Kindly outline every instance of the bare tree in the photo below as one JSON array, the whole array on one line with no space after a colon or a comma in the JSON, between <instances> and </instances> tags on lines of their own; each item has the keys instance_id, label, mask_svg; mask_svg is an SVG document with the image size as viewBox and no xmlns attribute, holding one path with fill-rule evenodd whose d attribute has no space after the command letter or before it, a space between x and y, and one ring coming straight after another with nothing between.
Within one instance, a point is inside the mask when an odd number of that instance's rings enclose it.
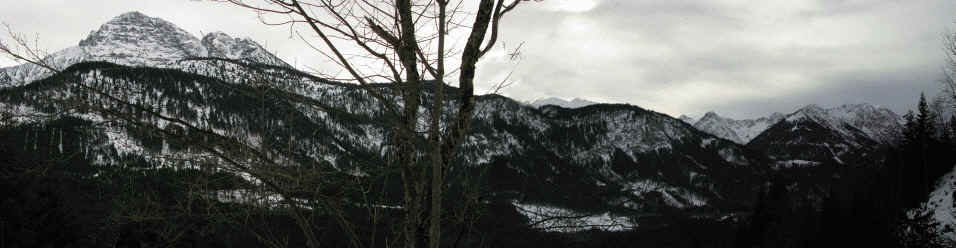
<instances>
[{"instance_id":1,"label":"bare tree","mask_svg":"<svg viewBox=\"0 0 956 248\"><path fill-rule=\"evenodd\" d=\"M944 36L943 47L947 57L948 66L944 70L944 80L943 78L944 89L943 91L947 93L951 100L956 101L956 33L952 33ZM956 107L956 106L948 106L951 107Z\"/></svg>"},{"instance_id":2,"label":"bare tree","mask_svg":"<svg viewBox=\"0 0 956 248\"><path fill-rule=\"evenodd\" d=\"M405 247L418 247L419 228L425 220L423 213L428 208L428 246L434 248L440 247L442 197L444 184L443 175L454 160L458 148L467 134L475 106L474 81L477 61L492 48L497 40L500 20L517 6L522 0L480 0L473 15L464 10L467 1L432 0L426 1L398 0L394 1L374 0L330 0L300 1L271 0L257 1L223 0L228 3L253 10L263 15L275 15L282 18L279 22L262 21L272 25L306 25L321 45L314 45L312 39L300 34L301 38L338 65L350 76L345 79L367 86L376 80L391 82L399 89L400 101L372 88L367 88L380 102L382 107L398 121L390 125L398 140L395 163L390 166L399 166L403 183L405 216L403 231ZM442 120L442 111L445 104L445 86L451 70L457 72L459 91L457 111L450 120ZM419 111L427 79L434 80L433 98L427 122L419 122ZM457 29L469 30L460 52L449 45L450 34ZM446 65L456 54L460 63L455 69ZM357 61L374 61L378 66L356 65ZM429 151L421 152L415 147L422 143L426 143ZM431 167L418 165L421 158L430 161ZM417 154L428 154L426 159ZM430 206L423 205L430 199ZM473 19L471 25L465 23Z\"/></svg>"},{"instance_id":3,"label":"bare tree","mask_svg":"<svg viewBox=\"0 0 956 248\"><path fill-rule=\"evenodd\" d=\"M327 78L357 83L376 99L391 121L388 125L396 145L387 166L399 171L402 184L403 223L400 232L405 247L427 246L434 248L441 246L442 199L445 186L444 176L456 160L457 151L469 132L475 108L475 76L479 59L495 47L502 18L525 0L487 0L473 1L430 0L422 1L400 0L393 1L377 0L263 0L259 1L221 0L226 3L258 12L265 24L304 26L308 32L295 32L301 39L336 64L346 76L323 73L318 74ZM116 106L152 116L212 138L213 142L198 143L206 152L220 158L234 170L249 175L259 181L284 204L289 206L290 212L305 236L309 247L318 247L319 243L311 223L302 210L302 204L293 195L302 188L292 188L279 182L288 176L274 171L280 164L255 146L216 133L186 121L163 115L161 111L137 104L94 85L79 83L73 86L112 102ZM44 60L46 55L21 36L10 31L15 44L0 44L0 51L13 57L55 72L62 70ZM94 109L137 125L149 125L130 113L108 107ZM445 89L457 75L458 96L447 99ZM308 99L290 99L322 108L327 107ZM390 90L372 85L381 82L391 83ZM253 167L245 160L252 160L268 166ZM168 130L157 129L165 135L182 135ZM424 105L422 98L430 98L431 106ZM344 227L349 225L347 220L339 220ZM353 237L352 246L361 246ZM84 107L105 106L92 104Z\"/></svg>"}]
</instances>

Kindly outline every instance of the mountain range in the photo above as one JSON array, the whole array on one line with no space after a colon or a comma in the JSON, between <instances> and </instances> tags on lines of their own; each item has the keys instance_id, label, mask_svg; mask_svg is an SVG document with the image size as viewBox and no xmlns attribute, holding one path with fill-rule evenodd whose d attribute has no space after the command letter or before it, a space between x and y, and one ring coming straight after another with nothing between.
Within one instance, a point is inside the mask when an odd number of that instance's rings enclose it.
<instances>
[{"instance_id":1,"label":"mountain range","mask_svg":"<svg viewBox=\"0 0 956 248\"><path fill-rule=\"evenodd\" d=\"M808 105L789 114L773 113L768 116L754 119L745 119L737 120L720 116L712 111L707 113L697 121L683 114L680 118L686 122L691 123L698 129L735 142L739 144L746 144L774 125L783 120L791 122L803 119L821 124L845 134L851 132L851 128L860 130L870 139L883 143L888 143L897 139L901 128L902 118L892 111L884 107L879 107L864 103L858 104L846 104L839 106L825 109L815 104Z\"/></svg>"},{"instance_id":2,"label":"mountain range","mask_svg":"<svg viewBox=\"0 0 956 248\"><path fill-rule=\"evenodd\" d=\"M389 148L389 130L381 120L388 118L377 102L360 86L304 76L299 72L265 73L255 70L214 71L217 67L196 67L203 64L182 60L195 57L215 57L280 66L288 65L250 39L233 38L221 32L209 33L200 39L166 21L130 11L111 20L74 46L52 54L46 60L63 69L58 74L30 64L0 68L0 110L15 117L6 134L17 139L5 142L33 153L80 153L82 161L101 166L193 166L204 163L221 163L210 152L228 150L218 143L201 142L189 127L227 137L260 149L266 159L301 166L317 166L345 176L367 176L380 170ZM735 120L709 112L691 125L692 118L677 118L629 104L603 104L583 100L541 99L528 104L497 95L478 96L472 134L466 139L458 159L467 165L458 177L484 176L491 189L489 197L510 203L518 209L543 209L599 215L614 221L636 213L652 215L672 210L688 211L702 218L723 220L737 212L749 210L756 192L767 182L767 175L775 170L846 164L880 154L872 152L899 137L900 117L888 109L865 104L844 105L827 109L812 104L786 115L778 113L757 119ZM111 94L115 98L74 90L73 83ZM77 100L99 107L100 111L74 107ZM325 109L309 107L296 101L316 102ZM112 121L118 116L134 116L119 123ZM380 90L392 95L391 86L381 85ZM536 214L519 211L532 220Z\"/></svg>"}]
</instances>

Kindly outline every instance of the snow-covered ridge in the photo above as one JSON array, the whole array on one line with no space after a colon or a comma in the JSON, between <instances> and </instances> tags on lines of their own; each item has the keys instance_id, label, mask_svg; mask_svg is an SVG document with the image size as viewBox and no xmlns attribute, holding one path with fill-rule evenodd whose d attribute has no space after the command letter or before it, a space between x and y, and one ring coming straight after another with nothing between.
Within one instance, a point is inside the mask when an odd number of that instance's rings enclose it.
<instances>
[{"instance_id":1,"label":"snow-covered ridge","mask_svg":"<svg viewBox=\"0 0 956 248\"><path fill-rule=\"evenodd\" d=\"M79 42L79 47L83 48L93 59L106 59L120 64L152 66L170 64L176 60L190 56L203 55L207 54L206 49L197 38L173 24L162 19L150 17L138 12L129 12L116 17L101 26L86 38Z\"/></svg>"},{"instance_id":2,"label":"snow-covered ridge","mask_svg":"<svg viewBox=\"0 0 956 248\"><path fill-rule=\"evenodd\" d=\"M64 69L70 65L85 61L105 61L123 65L159 67L175 67L179 60L189 57L220 57L232 59L248 59L268 63L284 63L252 40L247 38L233 38L221 32L213 32L200 39L171 23L162 19L148 16L134 11L117 16L93 31L76 46L66 48L48 55L44 60L58 69ZM23 64L0 69L0 88L17 86L52 75L50 70L31 64Z\"/></svg>"},{"instance_id":3,"label":"snow-covered ridge","mask_svg":"<svg viewBox=\"0 0 956 248\"><path fill-rule=\"evenodd\" d=\"M681 114L678 118L678 119L685 122L686 123L693 125L696 121L694 118L686 115Z\"/></svg>"},{"instance_id":4,"label":"snow-covered ridge","mask_svg":"<svg viewBox=\"0 0 956 248\"><path fill-rule=\"evenodd\" d=\"M537 108L542 106L549 105L553 105L560 106L566 108L577 108L592 105L599 103L579 98L575 98L570 101L555 97L550 97L548 98L538 99L530 102L528 104Z\"/></svg>"},{"instance_id":5,"label":"snow-covered ridge","mask_svg":"<svg viewBox=\"0 0 956 248\"><path fill-rule=\"evenodd\" d=\"M872 140L884 143L892 142L899 134L901 119L896 113L886 108L862 103L860 104L846 104L830 108L824 108L814 104L807 105L785 116L779 113L774 113L769 116L755 119L748 119L738 120L720 116L712 111L707 113L693 124L697 129L735 142L739 144L746 144L779 121L784 120L789 122L804 121L812 121L849 137L854 131L849 129L856 129L862 132ZM693 119L681 115L681 119L687 121Z\"/></svg>"},{"instance_id":6,"label":"snow-covered ridge","mask_svg":"<svg viewBox=\"0 0 956 248\"><path fill-rule=\"evenodd\" d=\"M264 63L286 65L283 61L268 51L253 40L249 38L234 38L222 32L217 31L205 35L201 41L202 45L206 50L206 56L240 60L245 59L250 59Z\"/></svg>"},{"instance_id":7,"label":"snow-covered ridge","mask_svg":"<svg viewBox=\"0 0 956 248\"><path fill-rule=\"evenodd\" d=\"M836 107L824 108L817 105L809 105L801 108L770 127L747 144L748 147L765 152L769 158L779 161L774 168L809 167L821 164L844 164L848 161L854 161L878 152L878 147L882 144L894 143L901 129L898 116L890 110L866 104L845 104Z\"/></svg>"},{"instance_id":8,"label":"snow-covered ridge","mask_svg":"<svg viewBox=\"0 0 956 248\"><path fill-rule=\"evenodd\" d=\"M693 124L697 129L734 142L740 144L745 144L754 138L768 128L785 117L780 113L774 113L769 116L755 119L749 119L737 120L720 116L712 111L706 114ZM681 116L682 120L686 116Z\"/></svg>"},{"instance_id":9,"label":"snow-covered ridge","mask_svg":"<svg viewBox=\"0 0 956 248\"><path fill-rule=\"evenodd\" d=\"M854 131L849 128L856 129L864 133L872 140L884 143L888 143L894 141L899 135L899 130L901 130L901 118L892 111L884 107L875 106L865 103L860 104L846 104L839 106L825 109L817 105L809 105L802 108L787 116L786 120L790 122L803 121L812 121L845 135L849 135Z\"/></svg>"}]
</instances>

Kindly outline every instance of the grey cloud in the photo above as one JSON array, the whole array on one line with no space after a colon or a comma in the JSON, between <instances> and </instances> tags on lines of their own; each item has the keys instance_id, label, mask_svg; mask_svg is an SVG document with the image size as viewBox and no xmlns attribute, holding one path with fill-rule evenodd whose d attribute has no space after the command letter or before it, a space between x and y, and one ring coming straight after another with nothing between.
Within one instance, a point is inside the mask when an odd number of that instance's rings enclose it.
<instances>
[{"instance_id":1,"label":"grey cloud","mask_svg":"<svg viewBox=\"0 0 956 248\"><path fill-rule=\"evenodd\" d=\"M538 61L524 64L521 73L534 75L506 93L515 97L535 98L540 95L570 98L578 96L630 103L676 115L683 113L702 113L712 109L736 117L753 117L777 111L785 112L810 103L829 105L863 101L903 110L919 91L937 91L937 80L944 61L941 50L942 36L956 13L952 4L942 1L797 1L729 3L725 1L604 1L587 13L558 14L537 10L528 11L511 17L519 20L505 29L508 38L525 40L530 48L525 50L526 58ZM594 29L581 33L570 32L574 25L588 25ZM558 72L569 70L581 72L571 77ZM606 53L601 45L615 45L613 51ZM555 25L540 25L544 20Z\"/></svg>"}]
</instances>

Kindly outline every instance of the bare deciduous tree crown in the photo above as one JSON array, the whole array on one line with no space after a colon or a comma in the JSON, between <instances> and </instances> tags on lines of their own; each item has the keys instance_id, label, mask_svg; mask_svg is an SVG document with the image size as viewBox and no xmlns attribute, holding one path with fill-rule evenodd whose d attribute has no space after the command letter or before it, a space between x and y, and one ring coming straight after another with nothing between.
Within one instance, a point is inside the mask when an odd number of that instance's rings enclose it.
<instances>
[{"instance_id":1,"label":"bare deciduous tree crown","mask_svg":"<svg viewBox=\"0 0 956 248\"><path fill-rule=\"evenodd\" d=\"M443 175L455 160L458 148L468 133L475 107L474 82L479 59L494 47L499 37L498 29L502 18L525 0L490 0L470 1L428 0L422 1L400 0L313 0L309 1L289 0L217 0L224 3L255 11L265 25L306 27L302 30L291 28L297 37L338 66L336 70L347 76L319 73L320 77L358 83L378 101L394 123L389 124L396 148L388 166L397 169L401 175L404 217L403 225L398 234L406 247L427 246L437 248L441 245L442 196L445 185ZM270 190L282 196L283 201L292 207L291 214L307 239L307 246L318 247L319 241L311 224L289 193L296 190L270 180L275 173L255 168L238 161L235 155L210 147L208 151L234 166L236 170L252 175ZM46 54L31 45L25 37L7 28L16 45L0 43L0 51L12 56L55 72L61 70L44 61ZM203 129L129 102L79 82L77 87L165 120L203 133ZM442 113L449 102L444 92L448 81L455 81L459 87L453 113L447 115ZM238 142L230 142L246 151L248 156L272 164L278 164L255 147ZM394 85L394 94L369 85L376 82L388 82ZM432 96L432 106L422 106L421 97ZM142 124L130 116L116 115L127 121ZM363 246L354 236L351 240L353 246ZM219 139L229 139L210 132L204 132ZM428 116L420 116L420 109L427 109ZM434 87L431 94L426 94L426 87ZM98 109L105 112L116 112L109 109ZM344 227L348 227L347 221L341 221ZM436 83L425 84L426 79ZM26 48L22 52L15 47ZM371 238L374 247L375 234Z\"/></svg>"}]
</instances>

